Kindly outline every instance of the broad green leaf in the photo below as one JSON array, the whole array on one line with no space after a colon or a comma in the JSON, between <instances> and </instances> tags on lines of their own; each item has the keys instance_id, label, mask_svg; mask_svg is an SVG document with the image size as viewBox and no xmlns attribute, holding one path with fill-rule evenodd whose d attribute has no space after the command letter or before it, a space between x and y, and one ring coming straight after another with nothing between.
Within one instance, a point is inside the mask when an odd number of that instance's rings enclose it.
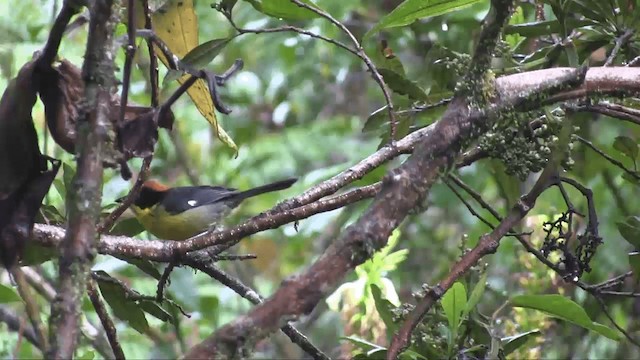
<instances>
[{"instance_id":1,"label":"broad green leaf","mask_svg":"<svg viewBox=\"0 0 640 360\"><path fill-rule=\"evenodd\" d=\"M610 339L618 341L621 339L621 334L617 331L599 323L592 321L581 306L568 298L564 296L556 294L548 295L523 295L514 297L509 301L516 307L528 308L544 312L551 316L570 322L582 327L593 331Z\"/></svg>"},{"instance_id":2,"label":"broad green leaf","mask_svg":"<svg viewBox=\"0 0 640 360\"><path fill-rule=\"evenodd\" d=\"M365 39L375 33L383 29L408 25L421 18L431 17L441 15L481 1L479 0L406 0L387 15L382 18L374 27L365 34Z\"/></svg>"},{"instance_id":3,"label":"broad green leaf","mask_svg":"<svg viewBox=\"0 0 640 360\"><path fill-rule=\"evenodd\" d=\"M617 150L628 157L633 160L637 159L639 150L637 142L631 138L627 136L617 136L613 144L613 148Z\"/></svg>"},{"instance_id":4,"label":"broad green leaf","mask_svg":"<svg viewBox=\"0 0 640 360\"><path fill-rule=\"evenodd\" d=\"M318 15L312 11L296 5L289 0L244 0L251 4L256 10L264 14L278 19L301 20L316 18ZM301 2L317 8L316 4L309 0L301 0Z\"/></svg>"},{"instance_id":5,"label":"broad green leaf","mask_svg":"<svg viewBox=\"0 0 640 360\"><path fill-rule=\"evenodd\" d=\"M384 323L386 328L387 336L390 338L395 332L397 327L393 320L393 315L392 311L395 307L388 299L383 298L382 291L377 285L372 284L370 287L371 291L375 304L376 309Z\"/></svg>"},{"instance_id":6,"label":"broad green leaf","mask_svg":"<svg viewBox=\"0 0 640 360\"><path fill-rule=\"evenodd\" d=\"M143 310L153 316L164 322L174 322L173 316L155 302L146 300L142 300L139 304L142 309Z\"/></svg>"},{"instance_id":7,"label":"broad green leaf","mask_svg":"<svg viewBox=\"0 0 640 360\"><path fill-rule=\"evenodd\" d=\"M451 336L449 344L452 345L452 342L456 340L458 331L462 316L464 310L467 302L467 296L465 288L463 284L457 281L442 297L441 303L449 324Z\"/></svg>"},{"instance_id":8,"label":"broad green leaf","mask_svg":"<svg viewBox=\"0 0 640 360\"><path fill-rule=\"evenodd\" d=\"M34 242L28 242L24 250L20 263L23 266L28 266L41 264L52 259L56 257L57 253L56 249L52 247L41 246Z\"/></svg>"},{"instance_id":9,"label":"broad green leaf","mask_svg":"<svg viewBox=\"0 0 640 360\"><path fill-rule=\"evenodd\" d=\"M506 337L501 339L503 349L504 357L510 354L519 348L524 345L531 339L541 335L540 330L534 330L512 336Z\"/></svg>"},{"instance_id":10,"label":"broad green leaf","mask_svg":"<svg viewBox=\"0 0 640 360\"><path fill-rule=\"evenodd\" d=\"M0 303L4 303L19 302L21 301L21 299L17 292L13 289L12 288L0 283Z\"/></svg>"},{"instance_id":11,"label":"broad green leaf","mask_svg":"<svg viewBox=\"0 0 640 360\"><path fill-rule=\"evenodd\" d=\"M392 70L384 68L380 68L379 71L383 78L385 82L391 89L393 91L401 95L405 95L413 100L422 101L426 100L427 96L424 90L417 85L417 83L412 81Z\"/></svg>"},{"instance_id":12,"label":"broad green leaf","mask_svg":"<svg viewBox=\"0 0 640 360\"><path fill-rule=\"evenodd\" d=\"M640 217L636 216L627 216L623 222L616 222L617 227L620 233L623 238L637 249L640 249Z\"/></svg>"},{"instance_id":13,"label":"broad green leaf","mask_svg":"<svg viewBox=\"0 0 640 360\"><path fill-rule=\"evenodd\" d=\"M219 39L214 39L201 44L194 48L180 60L183 64L196 69L204 68L219 55L221 51L229 42L233 38L223 38ZM177 70L169 70L163 81L164 85L165 84L178 79L185 73Z\"/></svg>"},{"instance_id":14,"label":"broad green leaf","mask_svg":"<svg viewBox=\"0 0 640 360\"><path fill-rule=\"evenodd\" d=\"M640 252L635 251L637 252L630 252L628 255L629 264L631 269L632 269L633 273L636 277L636 278L640 278Z\"/></svg>"},{"instance_id":15,"label":"broad green leaf","mask_svg":"<svg viewBox=\"0 0 640 360\"><path fill-rule=\"evenodd\" d=\"M556 19L552 20L549 20L518 24L508 25L505 29L505 34L518 34L522 36L529 37L548 35L555 33L559 33L561 30L561 23ZM588 20L582 20L571 18L566 19L569 30L585 26L593 25L595 22Z\"/></svg>"},{"instance_id":16,"label":"broad green leaf","mask_svg":"<svg viewBox=\"0 0 640 360\"><path fill-rule=\"evenodd\" d=\"M99 280L98 283L102 296L112 309L115 316L120 319L127 322L133 328L137 331L143 334L148 330L149 326L141 306L135 302L127 298L125 290L117 283L103 280ZM103 271L98 271L99 274L104 277L110 277L110 275Z\"/></svg>"},{"instance_id":17,"label":"broad green leaf","mask_svg":"<svg viewBox=\"0 0 640 360\"><path fill-rule=\"evenodd\" d=\"M377 131L385 122L388 123L389 119L389 114L386 105L372 112L365 122L362 131L364 133L368 132Z\"/></svg>"},{"instance_id":18,"label":"broad green leaf","mask_svg":"<svg viewBox=\"0 0 640 360\"><path fill-rule=\"evenodd\" d=\"M485 291L488 274L486 270L480 278L472 291L466 304L465 309L462 316L469 314L476 306L482 297Z\"/></svg>"}]
</instances>

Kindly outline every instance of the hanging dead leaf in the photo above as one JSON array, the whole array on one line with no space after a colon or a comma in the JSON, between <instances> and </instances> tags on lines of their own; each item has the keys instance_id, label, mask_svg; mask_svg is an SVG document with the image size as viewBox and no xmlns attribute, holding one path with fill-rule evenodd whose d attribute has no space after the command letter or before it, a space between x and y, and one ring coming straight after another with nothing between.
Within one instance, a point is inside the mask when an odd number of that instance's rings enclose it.
<instances>
[{"instance_id":1,"label":"hanging dead leaf","mask_svg":"<svg viewBox=\"0 0 640 360\"><path fill-rule=\"evenodd\" d=\"M30 237L36 213L55 176L60 165L59 161L45 157L40 153L37 135L33 123L31 113L36 101L37 81L34 69L36 63L32 61L24 65L16 78L11 81L0 100L0 260L7 269L14 265L20 257L25 246ZM53 162L52 170L47 169L47 159Z\"/></svg>"},{"instance_id":2,"label":"hanging dead leaf","mask_svg":"<svg viewBox=\"0 0 640 360\"><path fill-rule=\"evenodd\" d=\"M58 144L66 151L70 153L75 153L76 129L76 123L78 115L78 104L84 93L84 84L80 69L66 60L62 60L55 66L41 71L39 91L41 99L45 108L45 115L48 127L54 140Z\"/></svg>"}]
</instances>

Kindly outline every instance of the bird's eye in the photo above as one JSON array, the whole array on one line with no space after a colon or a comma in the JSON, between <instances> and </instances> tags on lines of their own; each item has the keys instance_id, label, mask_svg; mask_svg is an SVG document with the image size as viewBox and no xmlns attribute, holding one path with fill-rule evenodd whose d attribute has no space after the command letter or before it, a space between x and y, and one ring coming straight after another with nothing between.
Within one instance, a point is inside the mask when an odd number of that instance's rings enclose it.
<instances>
[{"instance_id":1,"label":"bird's eye","mask_svg":"<svg viewBox=\"0 0 640 360\"><path fill-rule=\"evenodd\" d=\"M195 200L190 200L186 203L191 206L195 206L197 203L197 201Z\"/></svg>"}]
</instances>

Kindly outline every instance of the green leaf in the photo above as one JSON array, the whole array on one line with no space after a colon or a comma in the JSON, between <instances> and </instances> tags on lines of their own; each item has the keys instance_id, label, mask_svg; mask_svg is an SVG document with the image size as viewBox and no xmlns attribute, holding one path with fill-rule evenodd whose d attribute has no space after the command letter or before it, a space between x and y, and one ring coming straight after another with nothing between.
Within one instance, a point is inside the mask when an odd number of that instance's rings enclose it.
<instances>
[{"instance_id":1,"label":"green leaf","mask_svg":"<svg viewBox=\"0 0 640 360\"><path fill-rule=\"evenodd\" d=\"M506 337L501 339L503 346L503 351L505 357L510 354L519 348L524 345L531 339L541 335L541 333L538 329L534 330L512 336Z\"/></svg>"},{"instance_id":2,"label":"green leaf","mask_svg":"<svg viewBox=\"0 0 640 360\"><path fill-rule=\"evenodd\" d=\"M368 132L377 131L384 123L389 121L389 117L387 107L386 105L372 112L365 122L362 131L364 133Z\"/></svg>"},{"instance_id":3,"label":"green leaf","mask_svg":"<svg viewBox=\"0 0 640 360\"><path fill-rule=\"evenodd\" d=\"M266 15L280 19L299 20L305 20L318 17L318 15L312 11L298 6L289 0L244 0L251 4L256 10ZM317 8L316 4L309 0L300 0L301 2Z\"/></svg>"},{"instance_id":4,"label":"green leaf","mask_svg":"<svg viewBox=\"0 0 640 360\"><path fill-rule=\"evenodd\" d=\"M640 278L640 252L630 252L628 255L629 264L636 278Z\"/></svg>"},{"instance_id":5,"label":"green leaf","mask_svg":"<svg viewBox=\"0 0 640 360\"><path fill-rule=\"evenodd\" d=\"M553 20L539 21L527 23L508 25L505 29L505 34L518 34L527 37L533 37L553 34L561 32L561 23L556 19ZM568 30L570 31L576 28L592 25L595 23L590 20L582 20L571 18L566 19Z\"/></svg>"},{"instance_id":6,"label":"green leaf","mask_svg":"<svg viewBox=\"0 0 640 360\"><path fill-rule=\"evenodd\" d=\"M472 291L466 304L465 309L462 316L469 314L476 307L485 291L488 274L486 270L480 278Z\"/></svg>"},{"instance_id":7,"label":"green leaf","mask_svg":"<svg viewBox=\"0 0 640 360\"><path fill-rule=\"evenodd\" d=\"M640 217L636 216L627 216L623 222L616 222L618 230L623 238L637 249L640 249Z\"/></svg>"},{"instance_id":8,"label":"green leaf","mask_svg":"<svg viewBox=\"0 0 640 360\"><path fill-rule=\"evenodd\" d=\"M75 359L82 360L92 360L95 358L95 354L93 351L89 350L82 353L82 354L76 357L75 358Z\"/></svg>"},{"instance_id":9,"label":"green leaf","mask_svg":"<svg viewBox=\"0 0 640 360\"><path fill-rule=\"evenodd\" d=\"M613 145L614 148L631 159L636 160L638 156L639 151L637 142L631 138L626 136L619 136L615 138Z\"/></svg>"},{"instance_id":10,"label":"green leaf","mask_svg":"<svg viewBox=\"0 0 640 360\"><path fill-rule=\"evenodd\" d=\"M459 326L461 322L461 318L467 302L467 296L465 288L463 284L457 281L444 295L442 298L441 303L449 324L450 334L449 345L450 351L455 340L456 340Z\"/></svg>"},{"instance_id":11,"label":"green leaf","mask_svg":"<svg viewBox=\"0 0 640 360\"><path fill-rule=\"evenodd\" d=\"M28 242L24 250L20 263L23 266L28 266L41 264L52 259L56 257L57 253L55 248L39 245L33 242Z\"/></svg>"},{"instance_id":12,"label":"green leaf","mask_svg":"<svg viewBox=\"0 0 640 360\"><path fill-rule=\"evenodd\" d=\"M3 284L0 284L0 303L4 303L19 302L21 301L21 299L17 292L14 289Z\"/></svg>"},{"instance_id":13,"label":"green leaf","mask_svg":"<svg viewBox=\"0 0 640 360\"><path fill-rule=\"evenodd\" d=\"M581 306L568 298L564 296L556 294L548 295L524 295L513 297L510 301L514 307L519 307L528 308L544 312L551 316L570 322L582 327L593 331L610 339L618 341L621 340L621 334L617 331L599 323L592 321Z\"/></svg>"},{"instance_id":14,"label":"green leaf","mask_svg":"<svg viewBox=\"0 0 640 360\"><path fill-rule=\"evenodd\" d=\"M391 90L401 95L405 95L414 100L423 101L428 97L424 90L417 85L417 83L410 80L396 72L392 70L384 68L380 68L379 71L384 80Z\"/></svg>"},{"instance_id":15,"label":"green leaf","mask_svg":"<svg viewBox=\"0 0 640 360\"><path fill-rule=\"evenodd\" d=\"M124 288L116 282L106 281L101 278L98 282L102 296L112 309L115 316L120 319L127 322L133 328L137 331L143 334L148 330L149 326L144 313L140 305L135 302L128 299ZM103 271L97 271L104 278L108 278L111 276Z\"/></svg>"},{"instance_id":16,"label":"green leaf","mask_svg":"<svg viewBox=\"0 0 640 360\"><path fill-rule=\"evenodd\" d=\"M200 69L205 67L219 55L221 51L233 38L222 38L220 39L214 39L201 44L197 46L187 53L180 61L185 65L195 69ZM167 84L180 78L184 73L183 71L175 70L169 70L163 80L163 84Z\"/></svg>"},{"instance_id":17,"label":"green leaf","mask_svg":"<svg viewBox=\"0 0 640 360\"><path fill-rule=\"evenodd\" d=\"M142 309L143 310L153 316L164 322L170 322L174 323L174 319L172 315L160 306L155 302L146 300L142 300L139 304Z\"/></svg>"},{"instance_id":18,"label":"green leaf","mask_svg":"<svg viewBox=\"0 0 640 360\"><path fill-rule=\"evenodd\" d=\"M370 285L372 295L374 300L376 309L384 323L386 328L387 336L390 338L395 333L397 326L393 321L393 315L392 310L396 307L388 300L382 297L382 290L375 284Z\"/></svg>"},{"instance_id":19,"label":"green leaf","mask_svg":"<svg viewBox=\"0 0 640 360\"><path fill-rule=\"evenodd\" d=\"M374 27L365 34L365 39L375 33L383 29L408 25L419 19L429 17L440 15L480 2L480 0L406 0L387 15L382 18Z\"/></svg>"}]
</instances>

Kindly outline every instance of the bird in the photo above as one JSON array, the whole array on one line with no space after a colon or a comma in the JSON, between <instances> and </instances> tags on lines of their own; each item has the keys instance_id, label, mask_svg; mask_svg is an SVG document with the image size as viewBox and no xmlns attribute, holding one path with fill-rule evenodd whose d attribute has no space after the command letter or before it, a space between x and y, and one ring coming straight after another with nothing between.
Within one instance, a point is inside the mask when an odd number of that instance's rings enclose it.
<instances>
[{"instance_id":1,"label":"bird","mask_svg":"<svg viewBox=\"0 0 640 360\"><path fill-rule=\"evenodd\" d=\"M298 178L289 178L242 191L222 186L195 186L169 187L156 180L148 180L143 183L139 193L130 207L137 219L146 230L160 239L182 241L216 227L245 199L266 193L287 189L296 182ZM117 202L122 202L124 198L120 198Z\"/></svg>"}]
</instances>

